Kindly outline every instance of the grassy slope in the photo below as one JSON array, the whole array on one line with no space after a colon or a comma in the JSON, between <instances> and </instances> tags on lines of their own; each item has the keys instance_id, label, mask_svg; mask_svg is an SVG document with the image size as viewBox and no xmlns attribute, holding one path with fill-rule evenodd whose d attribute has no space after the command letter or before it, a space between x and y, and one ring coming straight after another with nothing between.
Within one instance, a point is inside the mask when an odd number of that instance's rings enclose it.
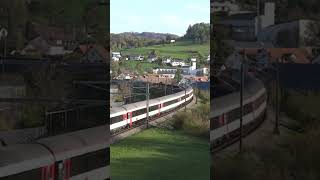
<instances>
[{"instance_id":1,"label":"grassy slope","mask_svg":"<svg viewBox=\"0 0 320 180\"><path fill-rule=\"evenodd\" d=\"M144 71L152 70L154 67L158 67L158 65L154 63L145 62L131 61L123 61L125 62L121 62L121 68L132 71L137 71L141 74Z\"/></svg>"},{"instance_id":2,"label":"grassy slope","mask_svg":"<svg viewBox=\"0 0 320 180\"><path fill-rule=\"evenodd\" d=\"M205 57L208 56L210 47L209 43L203 44L194 44L191 42L178 42L174 44L158 45L145 47L139 48L127 49L122 51L123 54L126 55L134 54L139 55L139 54L143 55L147 55L153 50L159 50L160 54L160 56L169 56L175 58L180 58L184 59L189 58L194 55L200 54Z\"/></svg>"},{"instance_id":3,"label":"grassy slope","mask_svg":"<svg viewBox=\"0 0 320 180\"><path fill-rule=\"evenodd\" d=\"M201 180L205 180L209 179L209 151L208 142L205 140L186 135L181 132L173 132L166 130L153 128L142 132L126 139L119 143L111 146L111 174L113 180L164 180L162 179L171 180L192 180L196 179Z\"/></svg>"}]
</instances>

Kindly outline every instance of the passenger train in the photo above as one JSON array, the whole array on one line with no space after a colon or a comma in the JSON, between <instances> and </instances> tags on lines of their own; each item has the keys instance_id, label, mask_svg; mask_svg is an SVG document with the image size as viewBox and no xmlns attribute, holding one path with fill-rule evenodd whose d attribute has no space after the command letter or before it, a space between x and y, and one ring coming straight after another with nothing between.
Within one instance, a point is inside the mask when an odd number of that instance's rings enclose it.
<instances>
[{"instance_id":1,"label":"passenger train","mask_svg":"<svg viewBox=\"0 0 320 180\"><path fill-rule=\"evenodd\" d=\"M240 93L241 92L238 91L216 98L211 101L210 126L210 140L211 144L210 148L212 152L216 147L218 147L239 137L240 133ZM248 79L244 88L243 97L243 135L247 134L256 128L264 120L266 115L267 101L267 95L266 90L262 82L252 77L248 77Z\"/></svg>"},{"instance_id":2,"label":"passenger train","mask_svg":"<svg viewBox=\"0 0 320 180\"><path fill-rule=\"evenodd\" d=\"M109 133L109 125L107 125L69 133L57 136L54 136L38 140L31 144L20 144L0 147L0 180L72 180L110 180L110 172L109 168L110 162Z\"/></svg>"},{"instance_id":3,"label":"passenger train","mask_svg":"<svg viewBox=\"0 0 320 180\"><path fill-rule=\"evenodd\" d=\"M129 127L130 128L136 123L142 122L147 116L147 106L146 101L142 101L134 103L125 105L121 107L115 107L111 108L110 113L110 128L111 132L113 132L120 129ZM149 117L154 117L159 116L163 113L173 110L189 102L193 99L193 91L192 87L190 87L183 91L155 99L149 100Z\"/></svg>"}]
</instances>

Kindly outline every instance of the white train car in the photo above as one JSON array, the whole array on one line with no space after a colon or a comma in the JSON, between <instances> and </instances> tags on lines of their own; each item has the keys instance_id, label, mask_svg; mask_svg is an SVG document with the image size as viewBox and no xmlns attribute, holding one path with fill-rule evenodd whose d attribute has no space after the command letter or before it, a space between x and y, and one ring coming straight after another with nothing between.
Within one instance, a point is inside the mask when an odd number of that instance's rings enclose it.
<instances>
[{"instance_id":1,"label":"white train car","mask_svg":"<svg viewBox=\"0 0 320 180\"><path fill-rule=\"evenodd\" d=\"M23 144L4 147L0 148L0 180L20 180L24 179L41 180L106 180L110 179L110 165L109 130L109 126L101 126L97 127L73 132L41 139L32 144Z\"/></svg>"},{"instance_id":2,"label":"white train car","mask_svg":"<svg viewBox=\"0 0 320 180\"><path fill-rule=\"evenodd\" d=\"M121 107L111 108L110 112L110 130L115 131L118 129L128 127L132 127L133 124L138 123L145 119L147 116L147 103L148 102L144 101L134 103L125 105ZM193 96L193 90L190 86L186 91L181 91L177 93L158 98L149 100L149 117L153 117L158 116L163 113L173 110L186 103L192 100Z\"/></svg>"},{"instance_id":3,"label":"white train car","mask_svg":"<svg viewBox=\"0 0 320 180\"><path fill-rule=\"evenodd\" d=\"M240 132L240 92L238 91L233 93L220 97L212 99L211 103L210 124L210 134L211 150L218 146L231 140L239 136ZM263 84L258 80L252 77L249 77L244 88L243 99L243 126L244 134L248 133L261 123L265 117L266 113L267 103L267 94Z\"/></svg>"}]
</instances>

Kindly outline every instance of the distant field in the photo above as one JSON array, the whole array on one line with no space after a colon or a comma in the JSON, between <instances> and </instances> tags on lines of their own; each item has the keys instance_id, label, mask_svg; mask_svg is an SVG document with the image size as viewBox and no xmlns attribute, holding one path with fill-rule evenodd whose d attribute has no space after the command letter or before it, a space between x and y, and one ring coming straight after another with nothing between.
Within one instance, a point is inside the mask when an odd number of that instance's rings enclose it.
<instances>
[{"instance_id":1,"label":"distant field","mask_svg":"<svg viewBox=\"0 0 320 180\"><path fill-rule=\"evenodd\" d=\"M132 54L137 55L147 55L153 50L157 50L160 52L160 56L169 56L175 58L179 58L184 59L189 58L195 55L201 54L202 56L207 57L209 54L210 48L209 43L203 44L194 44L191 42L178 42L174 44L157 45L139 48L127 49L122 51L123 56L124 55L128 55Z\"/></svg>"},{"instance_id":2,"label":"distant field","mask_svg":"<svg viewBox=\"0 0 320 180\"><path fill-rule=\"evenodd\" d=\"M154 63L145 62L137 61L125 61L121 62L121 68L135 72L136 71L140 73L138 74L143 74L143 72L144 72L153 71L151 70L155 67L158 67L158 65Z\"/></svg>"},{"instance_id":3,"label":"distant field","mask_svg":"<svg viewBox=\"0 0 320 180\"><path fill-rule=\"evenodd\" d=\"M190 136L178 131L173 132L173 131L154 128L147 130L126 139L117 144L111 146L111 175L113 180L192 180L205 180L209 179L209 173L210 163L208 141L203 139Z\"/></svg>"}]
</instances>

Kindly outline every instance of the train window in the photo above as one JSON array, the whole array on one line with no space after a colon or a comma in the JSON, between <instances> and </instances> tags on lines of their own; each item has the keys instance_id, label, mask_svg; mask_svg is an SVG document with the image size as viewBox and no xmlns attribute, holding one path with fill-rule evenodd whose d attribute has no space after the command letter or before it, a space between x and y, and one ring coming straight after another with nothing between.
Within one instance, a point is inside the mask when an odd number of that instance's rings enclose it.
<instances>
[{"instance_id":1,"label":"train window","mask_svg":"<svg viewBox=\"0 0 320 180\"><path fill-rule=\"evenodd\" d=\"M164 105L165 107L175 103L179 102L178 99L174 99L176 100L172 100L164 103Z\"/></svg>"},{"instance_id":2,"label":"train window","mask_svg":"<svg viewBox=\"0 0 320 180\"><path fill-rule=\"evenodd\" d=\"M253 103L250 103L245 105L243 110L243 114L246 115L252 112L253 111L252 104Z\"/></svg>"},{"instance_id":3,"label":"train window","mask_svg":"<svg viewBox=\"0 0 320 180\"><path fill-rule=\"evenodd\" d=\"M215 117L211 119L210 122L210 130L213 130L218 128L222 126L219 124L219 117Z\"/></svg>"},{"instance_id":4,"label":"train window","mask_svg":"<svg viewBox=\"0 0 320 180\"><path fill-rule=\"evenodd\" d=\"M6 177L0 178L0 180L18 180L35 179L41 179L41 168L37 169L32 170L17 174L8 176Z\"/></svg>"},{"instance_id":5,"label":"train window","mask_svg":"<svg viewBox=\"0 0 320 180\"><path fill-rule=\"evenodd\" d=\"M88 171L90 171L99 168L104 167L108 165L110 165L110 148L106 148L95 152L90 153L87 155L88 161Z\"/></svg>"},{"instance_id":6,"label":"train window","mask_svg":"<svg viewBox=\"0 0 320 180\"><path fill-rule=\"evenodd\" d=\"M158 105L153 106L149 107L149 112L154 111L158 109Z\"/></svg>"},{"instance_id":7,"label":"train window","mask_svg":"<svg viewBox=\"0 0 320 180\"><path fill-rule=\"evenodd\" d=\"M231 122L236 120L240 118L240 108L236 108L238 109L231 110L231 111L227 113L228 121Z\"/></svg>"},{"instance_id":8,"label":"train window","mask_svg":"<svg viewBox=\"0 0 320 180\"><path fill-rule=\"evenodd\" d=\"M123 120L123 115L119 115L121 116L112 117L111 120L111 124L113 124L119 122Z\"/></svg>"},{"instance_id":9,"label":"train window","mask_svg":"<svg viewBox=\"0 0 320 180\"><path fill-rule=\"evenodd\" d=\"M137 110L133 112L131 113L133 113L133 117L141 115L146 113L146 108L142 108L144 109Z\"/></svg>"},{"instance_id":10,"label":"train window","mask_svg":"<svg viewBox=\"0 0 320 180\"><path fill-rule=\"evenodd\" d=\"M87 167L88 161L86 155L87 157L86 153L85 155L78 156L71 158L71 165L72 163L71 170L71 176L73 176L84 173L87 171Z\"/></svg>"}]
</instances>

